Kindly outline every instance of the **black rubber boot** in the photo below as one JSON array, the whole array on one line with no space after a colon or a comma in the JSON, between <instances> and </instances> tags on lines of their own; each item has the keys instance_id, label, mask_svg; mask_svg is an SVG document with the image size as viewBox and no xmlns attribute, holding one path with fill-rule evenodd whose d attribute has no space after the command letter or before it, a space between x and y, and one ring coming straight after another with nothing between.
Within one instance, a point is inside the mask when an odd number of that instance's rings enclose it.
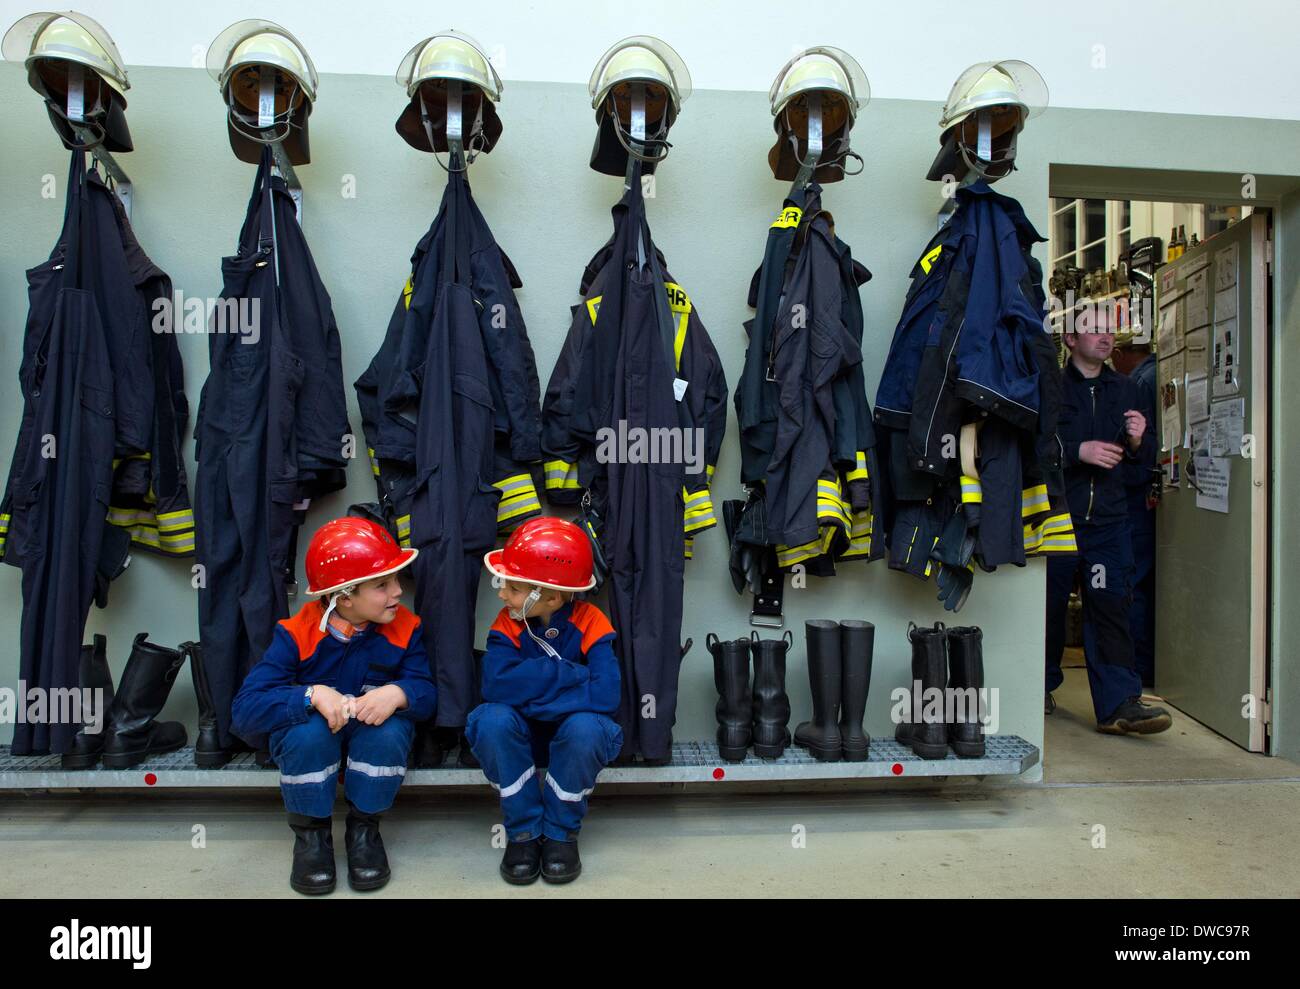
<instances>
[{"instance_id":1,"label":"black rubber boot","mask_svg":"<svg viewBox=\"0 0 1300 989\"><path fill-rule=\"evenodd\" d=\"M568 841L544 840L542 844L541 857L541 872L543 881L554 884L561 884L571 882L579 876L582 869L577 840Z\"/></svg>"},{"instance_id":2,"label":"black rubber boot","mask_svg":"<svg viewBox=\"0 0 1300 989\"><path fill-rule=\"evenodd\" d=\"M508 842L499 869L503 879L513 885L527 885L533 883L540 877L543 840L540 836L527 841Z\"/></svg>"},{"instance_id":3,"label":"black rubber boot","mask_svg":"<svg viewBox=\"0 0 1300 989\"><path fill-rule=\"evenodd\" d=\"M357 891L371 891L381 888L388 883L391 873L379 828L381 818L380 814L364 814L349 803L349 812L346 819L345 842L348 865L348 877L351 888Z\"/></svg>"},{"instance_id":4,"label":"black rubber boot","mask_svg":"<svg viewBox=\"0 0 1300 989\"><path fill-rule=\"evenodd\" d=\"M792 739L788 728L791 711L785 681L787 651L793 640L792 633L787 630L781 639L760 639L756 632L751 634L751 647L754 671L752 702L753 724L753 746L755 754L761 758L770 759L780 758Z\"/></svg>"},{"instance_id":5,"label":"black rubber boot","mask_svg":"<svg viewBox=\"0 0 1300 989\"><path fill-rule=\"evenodd\" d=\"M947 681L946 631L940 622L933 629L913 628L909 632L913 650L912 666L914 684L918 679L921 684L921 722L912 726L911 745L914 753L919 757L930 760L946 758L947 752L947 729L942 708L936 714L932 709L934 704L926 705L936 689L942 696ZM917 702L913 698L913 712Z\"/></svg>"},{"instance_id":6,"label":"black rubber boot","mask_svg":"<svg viewBox=\"0 0 1300 989\"><path fill-rule=\"evenodd\" d=\"M108 732L109 717L114 694L111 672L106 657L106 637L98 634L93 636L93 644L81 646L79 670L79 685L83 688L103 690L100 731L93 733L87 732L84 726L74 737L72 749L60 757L63 769L91 769L99 760L103 752Z\"/></svg>"},{"instance_id":7,"label":"black rubber boot","mask_svg":"<svg viewBox=\"0 0 1300 989\"><path fill-rule=\"evenodd\" d=\"M186 657L184 652L147 642L147 633L139 633L135 637L131 654L123 670L110 713L110 724L104 750L104 766L110 769L126 769L139 764L151 755L170 752L185 746L188 733L179 722L155 722Z\"/></svg>"},{"instance_id":8,"label":"black rubber boot","mask_svg":"<svg viewBox=\"0 0 1300 989\"><path fill-rule=\"evenodd\" d=\"M813 709L813 720L797 725L794 735L794 745L807 749L816 760L830 762L839 761L842 757L842 740L839 726L842 678L841 632L839 624L829 620L809 620L805 622L807 660Z\"/></svg>"},{"instance_id":9,"label":"black rubber boot","mask_svg":"<svg viewBox=\"0 0 1300 989\"><path fill-rule=\"evenodd\" d=\"M289 813L289 824L295 835L290 884L295 891L307 895L318 895L332 892L336 884L335 859L332 838L332 821L330 817L316 818L298 814Z\"/></svg>"},{"instance_id":10,"label":"black rubber boot","mask_svg":"<svg viewBox=\"0 0 1300 989\"><path fill-rule=\"evenodd\" d=\"M750 639L720 640L713 632L706 635L706 645L713 657L715 684L719 697L715 708L717 721L717 741L720 757L725 760L734 762L744 760L752 737L753 702L749 677Z\"/></svg>"},{"instance_id":11,"label":"black rubber boot","mask_svg":"<svg viewBox=\"0 0 1300 989\"><path fill-rule=\"evenodd\" d=\"M218 768L228 763L234 755L233 750L221 747L214 702L200 643L191 641L182 644L179 649L188 655L198 708L198 717L195 747L195 765L201 768Z\"/></svg>"},{"instance_id":12,"label":"black rubber boot","mask_svg":"<svg viewBox=\"0 0 1300 989\"><path fill-rule=\"evenodd\" d=\"M979 758L985 756L985 742L979 707L980 692L985 684L982 657L982 630L978 627L954 627L947 630L947 640L949 671L948 687L965 691L960 716L954 704L954 719L948 723L948 742L957 756L965 758Z\"/></svg>"},{"instance_id":13,"label":"black rubber boot","mask_svg":"<svg viewBox=\"0 0 1300 989\"><path fill-rule=\"evenodd\" d=\"M839 623L842 661L841 706L839 727L844 760L853 762L866 761L869 755L870 737L863 728L872 670L875 626L870 621L846 620Z\"/></svg>"}]
</instances>

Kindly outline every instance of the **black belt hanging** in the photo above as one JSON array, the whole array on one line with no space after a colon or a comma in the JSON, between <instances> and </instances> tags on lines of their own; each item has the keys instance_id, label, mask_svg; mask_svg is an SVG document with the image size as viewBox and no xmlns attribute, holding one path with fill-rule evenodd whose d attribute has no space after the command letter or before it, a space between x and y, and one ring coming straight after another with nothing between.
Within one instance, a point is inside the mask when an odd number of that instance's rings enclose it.
<instances>
[{"instance_id":1,"label":"black belt hanging","mask_svg":"<svg viewBox=\"0 0 1300 989\"><path fill-rule=\"evenodd\" d=\"M783 613L784 573L778 564L775 546L764 547L760 576L760 589L754 595L749 624L764 627L779 628L784 625Z\"/></svg>"}]
</instances>

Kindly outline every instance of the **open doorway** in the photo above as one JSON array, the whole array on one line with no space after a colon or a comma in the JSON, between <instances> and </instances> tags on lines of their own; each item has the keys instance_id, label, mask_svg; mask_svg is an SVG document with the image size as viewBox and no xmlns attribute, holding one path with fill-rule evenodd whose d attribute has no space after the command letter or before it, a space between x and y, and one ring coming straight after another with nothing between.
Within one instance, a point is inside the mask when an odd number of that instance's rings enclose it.
<instances>
[{"instance_id":1,"label":"open doorway","mask_svg":"<svg viewBox=\"0 0 1300 989\"><path fill-rule=\"evenodd\" d=\"M1269 749L1268 472L1272 239L1270 210L1256 202L1182 196L1176 179L1166 193L1147 177L1134 195L1068 169L1052 171L1047 277L1060 363L1071 360L1062 333L1080 317L1115 333L1107 367L1139 384L1156 437L1152 462L1128 472L1126 507L1133 561L1128 629L1145 704L1165 707L1174 725L1161 735L1121 738L1099 733L1097 676L1088 677L1084 639L1096 659L1105 646L1093 620L1086 635L1080 582L1096 576L1080 566L1067 609L1055 617L1064 634L1061 684L1046 698L1045 775L1049 782L1155 779L1251 778L1295 775L1296 765L1258 758ZM1053 613L1049 605L1049 654L1052 650Z\"/></svg>"}]
</instances>

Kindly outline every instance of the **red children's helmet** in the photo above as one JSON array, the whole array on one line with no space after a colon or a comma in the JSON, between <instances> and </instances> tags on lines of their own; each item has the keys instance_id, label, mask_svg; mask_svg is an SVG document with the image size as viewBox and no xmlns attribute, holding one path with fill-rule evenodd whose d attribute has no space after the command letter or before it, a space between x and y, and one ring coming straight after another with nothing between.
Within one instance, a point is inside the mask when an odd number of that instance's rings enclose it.
<instances>
[{"instance_id":1,"label":"red children's helmet","mask_svg":"<svg viewBox=\"0 0 1300 989\"><path fill-rule=\"evenodd\" d=\"M348 516L327 522L313 536L306 555L306 571L308 579L308 594L324 595L356 583L389 575L407 566L419 554L415 548L402 549L386 529L367 519Z\"/></svg>"},{"instance_id":2,"label":"red children's helmet","mask_svg":"<svg viewBox=\"0 0 1300 989\"><path fill-rule=\"evenodd\" d=\"M544 517L530 520L521 525L512 533L503 549L491 551L484 556L485 566L494 576L563 591L584 591L595 587L592 551L586 535L576 524L556 518Z\"/></svg>"}]
</instances>

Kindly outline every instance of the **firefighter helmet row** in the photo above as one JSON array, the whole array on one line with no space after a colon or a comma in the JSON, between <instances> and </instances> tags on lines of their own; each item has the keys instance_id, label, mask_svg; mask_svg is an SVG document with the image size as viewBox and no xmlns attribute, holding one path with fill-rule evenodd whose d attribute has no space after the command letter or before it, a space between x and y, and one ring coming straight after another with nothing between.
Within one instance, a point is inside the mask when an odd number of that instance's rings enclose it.
<instances>
[{"instance_id":1,"label":"firefighter helmet row","mask_svg":"<svg viewBox=\"0 0 1300 989\"><path fill-rule=\"evenodd\" d=\"M110 35L92 18L76 12L38 12L18 20L0 42L4 59L24 62L30 83L45 100L51 119L68 147L103 146L112 152L132 149L125 118L127 71ZM318 74L305 48L290 31L266 19L245 19L229 26L208 47L206 66L225 99L230 146L241 160L257 163L263 144L281 141L291 163L309 162L308 119L317 96ZM599 172L623 175L629 158L639 159L647 173L669 153L668 133L692 90L690 73L676 50L658 38L639 34L619 41L602 55L587 84L598 127L590 165ZM862 159L850 149L849 134L871 92L861 64L839 47L817 46L800 51L781 68L768 94L776 138L767 158L776 178L792 180L804 164L821 183L844 177L848 158ZM448 29L421 40L402 59L395 77L408 99L395 128L414 149L448 152L448 99L458 91L462 145L469 159L493 149L503 129L496 108L504 86L484 47L467 34ZM1039 72L1021 60L979 62L960 74L940 113L940 149L927 178L1001 177L1014 168L1016 138L1026 121L1048 105L1047 88Z\"/></svg>"}]
</instances>

